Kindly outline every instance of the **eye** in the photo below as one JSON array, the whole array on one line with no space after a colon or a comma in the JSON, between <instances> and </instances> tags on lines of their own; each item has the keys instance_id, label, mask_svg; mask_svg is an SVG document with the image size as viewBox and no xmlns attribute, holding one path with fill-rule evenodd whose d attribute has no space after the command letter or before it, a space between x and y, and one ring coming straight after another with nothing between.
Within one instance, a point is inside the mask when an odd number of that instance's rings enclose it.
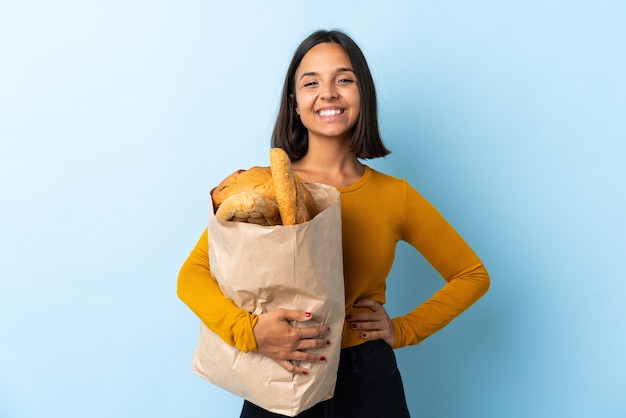
<instances>
[{"instance_id":1,"label":"eye","mask_svg":"<svg viewBox=\"0 0 626 418\"><path fill-rule=\"evenodd\" d=\"M350 84L355 82L356 81L350 78L342 78L338 80L339 85L340 84Z\"/></svg>"},{"instance_id":2,"label":"eye","mask_svg":"<svg viewBox=\"0 0 626 418\"><path fill-rule=\"evenodd\" d=\"M303 87L312 87L317 85L317 82L315 81L309 81L305 83L304 82Z\"/></svg>"}]
</instances>

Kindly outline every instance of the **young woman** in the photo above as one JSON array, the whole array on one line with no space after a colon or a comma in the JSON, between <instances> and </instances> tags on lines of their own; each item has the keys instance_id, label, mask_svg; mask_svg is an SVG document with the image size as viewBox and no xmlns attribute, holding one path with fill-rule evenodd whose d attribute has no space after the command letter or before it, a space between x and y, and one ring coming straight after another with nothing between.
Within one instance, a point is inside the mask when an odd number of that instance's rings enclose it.
<instances>
[{"instance_id":1,"label":"young woman","mask_svg":"<svg viewBox=\"0 0 626 418\"><path fill-rule=\"evenodd\" d=\"M409 417L402 381L392 349L417 344L446 325L481 297L489 288L489 277L481 261L467 244L432 206L404 180L380 173L363 164L361 160L382 157L389 153L379 135L375 87L367 63L360 49L350 37L339 31L317 31L305 39L297 49L286 74L279 112L272 139L272 146L283 148L291 158L294 171L303 181L329 184L341 192L342 227L346 300L346 316L336 390L333 399L321 403L302 413L299 417ZM307 321L306 312L291 310L280 310L256 316L240 309L223 296L210 274L206 229L181 270L178 283L178 296L215 332L228 343L246 351L254 350L273 359L290 372L306 374L306 370L293 364L291 360L320 361L325 359L306 351L327 343L322 337L329 330L325 327L292 328L287 321ZM403 316L391 319L385 311L385 282L393 263L396 243L402 239L417 249L441 275L446 283L431 298ZM279 417L244 400L241 417Z\"/></svg>"}]
</instances>

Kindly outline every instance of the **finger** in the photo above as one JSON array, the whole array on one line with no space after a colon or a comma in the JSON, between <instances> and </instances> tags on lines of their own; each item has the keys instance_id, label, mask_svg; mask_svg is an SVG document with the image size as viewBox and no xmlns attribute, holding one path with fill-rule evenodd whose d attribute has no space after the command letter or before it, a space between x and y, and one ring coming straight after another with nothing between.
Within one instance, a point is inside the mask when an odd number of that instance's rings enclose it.
<instances>
[{"instance_id":1,"label":"finger","mask_svg":"<svg viewBox=\"0 0 626 418\"><path fill-rule=\"evenodd\" d=\"M366 322L354 322L350 324L351 329L356 330L363 330L367 331L376 330L387 330L389 327L385 321L368 321Z\"/></svg>"},{"instance_id":2,"label":"finger","mask_svg":"<svg viewBox=\"0 0 626 418\"><path fill-rule=\"evenodd\" d=\"M330 330L329 326L321 326L317 327L294 327L290 330L297 335L299 339L303 340L308 339L317 339L321 338L327 334Z\"/></svg>"},{"instance_id":3,"label":"finger","mask_svg":"<svg viewBox=\"0 0 626 418\"><path fill-rule=\"evenodd\" d=\"M287 360L275 360L275 362L289 372L293 373L296 371L296 367L295 366L291 361Z\"/></svg>"},{"instance_id":4,"label":"finger","mask_svg":"<svg viewBox=\"0 0 626 418\"><path fill-rule=\"evenodd\" d=\"M304 340L300 340L298 348L300 350L311 350L325 347L331 344L330 340L326 339L302 339Z\"/></svg>"},{"instance_id":5,"label":"finger","mask_svg":"<svg viewBox=\"0 0 626 418\"><path fill-rule=\"evenodd\" d=\"M387 343L391 347L393 347L395 343L395 334L391 333L384 332L378 331L370 331L366 332L361 332L360 336L363 340L367 341L382 340Z\"/></svg>"},{"instance_id":6,"label":"finger","mask_svg":"<svg viewBox=\"0 0 626 418\"><path fill-rule=\"evenodd\" d=\"M364 340L368 341L377 340L384 340L389 336L387 332L385 332L378 330L372 330L368 331L363 331L360 333L360 337Z\"/></svg>"},{"instance_id":7,"label":"finger","mask_svg":"<svg viewBox=\"0 0 626 418\"><path fill-rule=\"evenodd\" d=\"M308 312L300 310L291 310L283 309L281 312L281 319L289 321L306 321L310 320L313 316L311 312Z\"/></svg>"},{"instance_id":8,"label":"finger","mask_svg":"<svg viewBox=\"0 0 626 418\"><path fill-rule=\"evenodd\" d=\"M294 374L300 374L307 375L309 371L302 367L294 365L291 361L287 360L275 360L275 362L285 369L287 371Z\"/></svg>"},{"instance_id":9,"label":"finger","mask_svg":"<svg viewBox=\"0 0 626 418\"><path fill-rule=\"evenodd\" d=\"M316 354L310 353L303 351L294 351L289 356L291 361L300 362L306 362L311 363L318 362L322 362L326 361L326 356L322 354Z\"/></svg>"},{"instance_id":10,"label":"finger","mask_svg":"<svg viewBox=\"0 0 626 418\"><path fill-rule=\"evenodd\" d=\"M373 321L382 320L387 316L383 313L377 312L363 312L359 313L353 313L346 316L346 321L350 322Z\"/></svg>"}]
</instances>

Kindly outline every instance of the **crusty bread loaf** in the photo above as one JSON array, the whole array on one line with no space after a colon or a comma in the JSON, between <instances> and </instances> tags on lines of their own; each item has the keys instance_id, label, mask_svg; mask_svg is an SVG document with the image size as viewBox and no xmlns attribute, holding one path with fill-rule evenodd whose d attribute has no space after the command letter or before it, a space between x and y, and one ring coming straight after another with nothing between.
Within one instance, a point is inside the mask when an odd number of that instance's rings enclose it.
<instances>
[{"instance_id":1,"label":"crusty bread loaf","mask_svg":"<svg viewBox=\"0 0 626 418\"><path fill-rule=\"evenodd\" d=\"M306 222L314 217L318 212L314 198L304 184L297 179L293 171L289 157L283 149L275 148L270 151L270 167L254 167L248 170L238 170L227 177L216 187L211 192L214 211L218 220L225 221L238 221L272 226L277 225L293 225Z\"/></svg>"},{"instance_id":2,"label":"crusty bread loaf","mask_svg":"<svg viewBox=\"0 0 626 418\"><path fill-rule=\"evenodd\" d=\"M232 221L252 223L260 225L271 226L277 225L281 223L280 214L277 204L271 200L258 193L252 192L240 192L225 198L215 213L217 219L221 221Z\"/></svg>"},{"instance_id":3,"label":"crusty bread loaf","mask_svg":"<svg viewBox=\"0 0 626 418\"><path fill-rule=\"evenodd\" d=\"M253 167L247 170L238 170L227 177L214 189L211 194L215 211L216 211L225 199L235 194L243 192L254 192L270 200L276 200L271 171L269 167Z\"/></svg>"},{"instance_id":4,"label":"crusty bread loaf","mask_svg":"<svg viewBox=\"0 0 626 418\"><path fill-rule=\"evenodd\" d=\"M292 168L290 159L284 150L279 148L273 148L270 152L270 164L277 202L283 225L293 225L306 222L311 219L306 203L305 195L308 191L296 178Z\"/></svg>"}]
</instances>

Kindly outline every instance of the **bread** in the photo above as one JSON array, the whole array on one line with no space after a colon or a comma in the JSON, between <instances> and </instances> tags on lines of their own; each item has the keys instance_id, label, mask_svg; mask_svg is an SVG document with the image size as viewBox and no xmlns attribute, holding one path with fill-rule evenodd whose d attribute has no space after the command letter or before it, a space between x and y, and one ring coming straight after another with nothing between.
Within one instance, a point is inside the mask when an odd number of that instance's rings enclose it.
<instances>
[{"instance_id":1,"label":"bread","mask_svg":"<svg viewBox=\"0 0 626 418\"><path fill-rule=\"evenodd\" d=\"M317 205L311 193L306 186L302 182L298 181L298 184L302 193L308 213L311 219L317 215L318 213Z\"/></svg>"},{"instance_id":2,"label":"bread","mask_svg":"<svg viewBox=\"0 0 626 418\"><path fill-rule=\"evenodd\" d=\"M270 200L276 201L271 171L269 167L253 167L248 170L238 170L227 177L212 191L211 195L213 200L214 210L217 210L225 199L235 194L243 192L254 192Z\"/></svg>"},{"instance_id":3,"label":"bread","mask_svg":"<svg viewBox=\"0 0 626 418\"><path fill-rule=\"evenodd\" d=\"M283 149L275 148L270 151L270 167L254 167L248 170L238 170L227 177L216 187L212 190L211 195L216 218L221 221L238 221L272 226L277 225L293 225L306 222L317 214L317 206L310 192L296 177L293 171L289 157Z\"/></svg>"},{"instance_id":4,"label":"bread","mask_svg":"<svg viewBox=\"0 0 626 418\"><path fill-rule=\"evenodd\" d=\"M296 178L292 168L290 159L284 150L280 148L273 148L270 152L270 164L277 202L283 225L293 225L306 222L312 218L307 208L305 197L305 186L300 183Z\"/></svg>"},{"instance_id":5,"label":"bread","mask_svg":"<svg viewBox=\"0 0 626 418\"><path fill-rule=\"evenodd\" d=\"M273 226L281 223L280 213L277 204L271 200L258 193L252 192L240 192L226 198L221 204L215 214L217 219L221 221L232 221L252 223L267 226Z\"/></svg>"}]
</instances>

